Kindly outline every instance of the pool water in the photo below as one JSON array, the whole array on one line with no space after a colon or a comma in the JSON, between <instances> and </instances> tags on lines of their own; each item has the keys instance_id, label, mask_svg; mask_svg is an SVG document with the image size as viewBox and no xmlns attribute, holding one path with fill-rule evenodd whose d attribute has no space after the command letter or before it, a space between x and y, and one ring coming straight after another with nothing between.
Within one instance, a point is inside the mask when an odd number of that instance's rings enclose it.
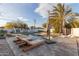
<instances>
[{"instance_id":1,"label":"pool water","mask_svg":"<svg viewBox=\"0 0 79 59\"><path fill-rule=\"evenodd\" d=\"M36 36L30 35L28 36L34 40L41 39L39 36Z\"/></svg>"}]
</instances>

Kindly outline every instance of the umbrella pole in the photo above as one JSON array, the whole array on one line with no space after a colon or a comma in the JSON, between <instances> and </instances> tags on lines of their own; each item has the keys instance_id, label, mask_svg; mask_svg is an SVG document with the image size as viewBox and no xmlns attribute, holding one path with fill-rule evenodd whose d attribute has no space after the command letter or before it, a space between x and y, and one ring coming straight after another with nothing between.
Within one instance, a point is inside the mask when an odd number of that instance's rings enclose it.
<instances>
[{"instance_id":1,"label":"umbrella pole","mask_svg":"<svg viewBox=\"0 0 79 59\"><path fill-rule=\"evenodd\" d=\"M50 29L49 31L49 41L50 39Z\"/></svg>"}]
</instances>

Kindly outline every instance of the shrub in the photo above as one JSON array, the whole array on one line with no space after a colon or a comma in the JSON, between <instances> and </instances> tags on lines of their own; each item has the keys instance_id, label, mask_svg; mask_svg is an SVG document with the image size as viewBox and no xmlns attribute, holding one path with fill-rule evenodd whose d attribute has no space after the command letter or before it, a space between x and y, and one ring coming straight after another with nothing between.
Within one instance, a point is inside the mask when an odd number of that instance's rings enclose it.
<instances>
[{"instance_id":1,"label":"shrub","mask_svg":"<svg viewBox=\"0 0 79 59\"><path fill-rule=\"evenodd\" d=\"M4 37L6 33L6 31L2 30L0 30L0 37Z\"/></svg>"}]
</instances>

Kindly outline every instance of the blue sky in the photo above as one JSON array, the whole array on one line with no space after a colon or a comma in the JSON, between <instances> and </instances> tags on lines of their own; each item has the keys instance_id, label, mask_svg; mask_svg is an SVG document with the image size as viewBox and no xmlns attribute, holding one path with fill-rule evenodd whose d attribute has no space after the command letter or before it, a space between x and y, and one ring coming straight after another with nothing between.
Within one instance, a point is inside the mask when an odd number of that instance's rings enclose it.
<instances>
[{"instance_id":1,"label":"blue sky","mask_svg":"<svg viewBox=\"0 0 79 59\"><path fill-rule=\"evenodd\" d=\"M20 3L22 4L18 3L17 4L7 3L9 4L2 3L4 4L0 4L0 16L3 18L0 18L0 26L1 26L7 22L14 20L17 20L15 19L19 18L25 22L30 26L32 26L34 22L33 22L35 18L36 22L36 26L40 26L47 21L47 17L45 18L40 15L41 12L40 11L41 10L43 9L40 9L39 12L39 13L35 12L36 9L40 7L39 6L41 7L39 8L43 8L41 6L43 6L36 3ZM79 13L79 4L75 3L71 3L73 4L68 4L69 6L73 8L73 12L75 12ZM42 14L44 14L43 11ZM45 5L45 7L46 7L46 6ZM45 9L45 8L44 7L44 9Z\"/></svg>"}]
</instances>

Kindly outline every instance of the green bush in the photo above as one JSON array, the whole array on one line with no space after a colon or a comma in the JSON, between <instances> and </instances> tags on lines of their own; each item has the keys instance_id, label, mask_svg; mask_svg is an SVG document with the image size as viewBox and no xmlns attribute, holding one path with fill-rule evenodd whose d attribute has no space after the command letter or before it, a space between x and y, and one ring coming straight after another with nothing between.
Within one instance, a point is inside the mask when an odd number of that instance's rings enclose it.
<instances>
[{"instance_id":1,"label":"green bush","mask_svg":"<svg viewBox=\"0 0 79 59\"><path fill-rule=\"evenodd\" d=\"M0 30L0 37L5 35L6 33L6 31L2 30Z\"/></svg>"}]
</instances>

